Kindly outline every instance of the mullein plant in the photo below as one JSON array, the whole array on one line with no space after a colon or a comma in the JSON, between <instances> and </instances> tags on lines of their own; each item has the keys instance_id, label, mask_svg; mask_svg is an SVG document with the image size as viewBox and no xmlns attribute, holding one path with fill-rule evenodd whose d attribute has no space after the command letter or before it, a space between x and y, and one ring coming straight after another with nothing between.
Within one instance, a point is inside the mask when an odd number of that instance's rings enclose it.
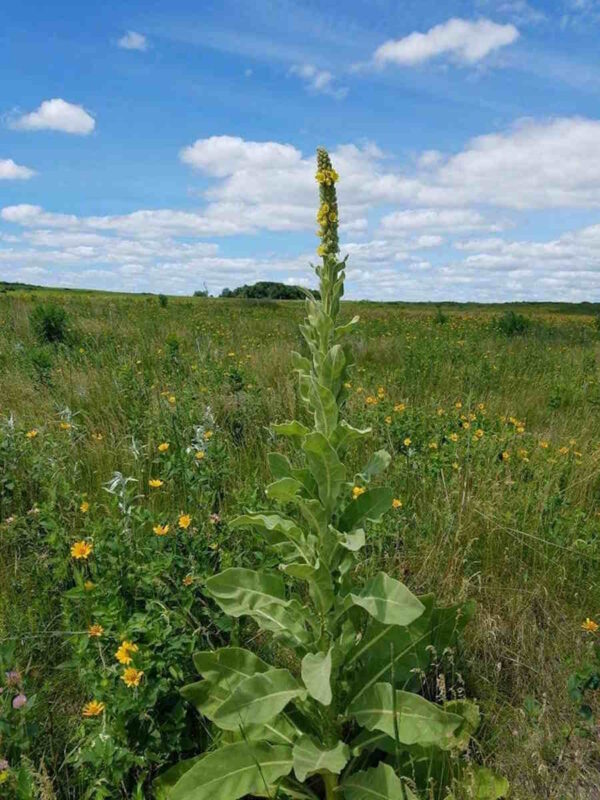
<instances>
[{"instance_id":1,"label":"mullein plant","mask_svg":"<svg viewBox=\"0 0 600 800\"><path fill-rule=\"evenodd\" d=\"M425 686L435 696L435 681L428 680L435 657L450 647L469 614L469 607L436 608L432 595L416 597L399 581L381 571L361 585L356 583L354 569L366 541L366 529L392 507L393 493L388 487L371 486L392 460L385 450L375 452L359 475L350 476L343 460L348 447L368 437L370 430L358 430L342 418L353 358L347 340L359 318L338 325L346 260L339 261L337 175L325 150L318 149L320 263L315 269L320 282L320 301L307 292L305 322L301 326L308 356L293 353L293 366L299 377L299 393L313 427L296 421L273 425L274 433L290 440L293 459L279 452L268 455L273 481L266 489L273 511L247 513L230 522L230 527L255 530L275 554L279 570L231 568L206 580L204 591L228 616L248 618L271 638L276 656L270 664L250 650L233 646L195 654L194 662L202 680L184 688L182 693L220 732L217 748L175 766L156 780L156 797L174 800L233 800L244 797L415 800L423 790L429 798L467 784L473 798L501 797L506 783L487 770L467 763L471 737L480 722L477 706L461 698L435 704L423 696Z\"/></svg>"}]
</instances>

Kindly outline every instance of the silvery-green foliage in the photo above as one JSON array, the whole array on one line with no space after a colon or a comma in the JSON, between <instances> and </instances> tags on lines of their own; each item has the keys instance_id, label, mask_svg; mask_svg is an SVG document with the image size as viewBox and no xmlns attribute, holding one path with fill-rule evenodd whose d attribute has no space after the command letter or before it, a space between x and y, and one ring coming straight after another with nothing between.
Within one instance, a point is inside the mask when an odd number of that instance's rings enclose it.
<instances>
[{"instance_id":1,"label":"silvery-green foliage","mask_svg":"<svg viewBox=\"0 0 600 800\"><path fill-rule=\"evenodd\" d=\"M202 680L183 689L184 696L223 733L219 749L178 765L157 782L158 796L172 800L233 800L247 796L305 798L417 798L412 762L427 757L433 770L442 769L467 747L480 718L475 704L457 700L443 707L420 696L418 675L427 672L434 651L443 652L468 616L468 608L435 608L432 596L418 598L396 579L381 572L357 586L353 569L362 552L370 524L377 523L392 504L392 490L370 484L389 466L390 455L377 450L357 476L349 474L343 459L349 443L368 438L370 431L353 428L342 416L353 358L346 338L359 321L356 317L346 324L337 324L344 284L345 261L338 260L336 175L326 152L319 149L317 178L321 202L317 218L320 226L322 263L315 270L320 282L320 300L307 293L306 318L301 327L308 355L293 353L293 366L299 378L299 395L312 420L312 429L298 420L272 426L276 435L289 438L295 454L293 459L275 451L268 457L273 480L266 489L274 510L246 513L231 522L231 528L253 529L278 556L279 571L231 568L206 580L205 593L229 616L249 618L290 654L284 666L268 664L248 650L234 647L196 654L195 663ZM356 480L364 491L355 498L351 490Z\"/></svg>"}]
</instances>

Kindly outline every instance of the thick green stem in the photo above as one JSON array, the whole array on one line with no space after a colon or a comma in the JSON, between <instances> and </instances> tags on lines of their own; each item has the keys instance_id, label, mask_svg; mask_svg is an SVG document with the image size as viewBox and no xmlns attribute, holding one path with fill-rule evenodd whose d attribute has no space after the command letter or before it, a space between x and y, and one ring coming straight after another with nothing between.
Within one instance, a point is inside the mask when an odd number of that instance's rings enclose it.
<instances>
[{"instance_id":1,"label":"thick green stem","mask_svg":"<svg viewBox=\"0 0 600 800\"><path fill-rule=\"evenodd\" d=\"M337 793L338 781L338 777L331 773L325 773L323 776L323 781L325 789L325 800L339 800L339 796Z\"/></svg>"}]
</instances>

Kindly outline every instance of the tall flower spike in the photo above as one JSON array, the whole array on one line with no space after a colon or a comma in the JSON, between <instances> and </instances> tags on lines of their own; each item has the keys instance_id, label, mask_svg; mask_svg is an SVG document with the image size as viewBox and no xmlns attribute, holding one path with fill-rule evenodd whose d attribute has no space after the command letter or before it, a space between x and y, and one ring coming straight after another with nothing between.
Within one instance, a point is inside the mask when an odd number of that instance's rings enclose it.
<instances>
[{"instance_id":1,"label":"tall flower spike","mask_svg":"<svg viewBox=\"0 0 600 800\"><path fill-rule=\"evenodd\" d=\"M335 184L339 177L333 168L329 155L325 149L317 148L317 172L315 177L319 184L320 206L316 216L320 227L318 234L321 240L318 252L322 257L331 256L335 257L339 250L338 229L338 208Z\"/></svg>"}]
</instances>

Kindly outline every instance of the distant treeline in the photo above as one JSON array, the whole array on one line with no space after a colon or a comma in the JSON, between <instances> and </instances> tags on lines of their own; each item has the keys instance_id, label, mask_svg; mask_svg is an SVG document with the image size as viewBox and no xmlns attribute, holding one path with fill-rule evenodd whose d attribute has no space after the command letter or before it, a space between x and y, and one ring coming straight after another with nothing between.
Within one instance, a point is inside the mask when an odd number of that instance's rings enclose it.
<instances>
[{"instance_id":1,"label":"distant treeline","mask_svg":"<svg viewBox=\"0 0 600 800\"><path fill-rule=\"evenodd\" d=\"M233 290L226 288L221 292L221 297L228 298L263 299L280 300L296 300L305 298L306 294L300 287L277 282L265 281L261 281L251 285L244 285ZM311 290L313 295L318 298L320 297L318 290Z\"/></svg>"}]
</instances>

